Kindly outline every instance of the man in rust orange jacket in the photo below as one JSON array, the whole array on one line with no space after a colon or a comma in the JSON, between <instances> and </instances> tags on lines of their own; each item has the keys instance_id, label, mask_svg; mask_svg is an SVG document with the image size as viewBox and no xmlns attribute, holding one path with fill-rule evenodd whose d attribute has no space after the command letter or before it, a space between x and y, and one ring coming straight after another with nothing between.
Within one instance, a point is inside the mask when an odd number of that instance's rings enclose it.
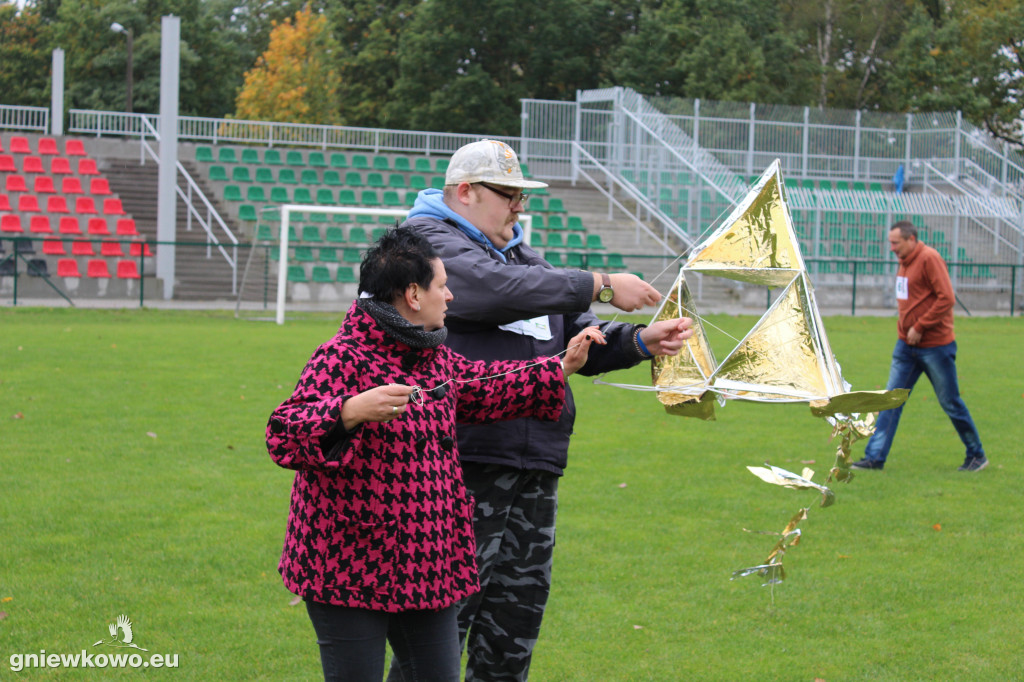
<instances>
[{"instance_id":1,"label":"man in rust orange jacket","mask_svg":"<svg viewBox=\"0 0 1024 682\"><path fill-rule=\"evenodd\" d=\"M940 405L949 417L966 448L966 457L960 471L979 471L988 465L977 429L959 391L955 360L957 347L953 329L953 309L955 298L946 264L937 250L918 241L916 227L909 221L901 221L894 224L889 233L890 249L900 261L896 282L896 296L898 304L898 339L893 354L887 390L898 388L912 389L923 372L931 381ZM875 431L865 448L865 457L852 466L858 469L883 469L903 410L903 405L897 408L880 412Z\"/></svg>"}]
</instances>

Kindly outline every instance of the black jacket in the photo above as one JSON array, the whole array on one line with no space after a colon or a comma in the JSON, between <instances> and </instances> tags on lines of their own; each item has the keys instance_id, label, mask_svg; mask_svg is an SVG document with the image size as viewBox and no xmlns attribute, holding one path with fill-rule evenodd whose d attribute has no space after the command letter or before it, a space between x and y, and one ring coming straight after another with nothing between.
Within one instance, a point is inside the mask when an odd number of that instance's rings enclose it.
<instances>
[{"instance_id":1,"label":"black jacket","mask_svg":"<svg viewBox=\"0 0 1024 682\"><path fill-rule=\"evenodd\" d=\"M579 373L591 376L632 366L644 359L632 339L637 325L601 321L589 310L593 295L593 276L585 271L552 268L536 251L522 243L505 252L508 262L502 262L495 252L469 238L453 222L422 216L406 220L430 241L443 260L454 300L450 302L445 323L449 331L446 344L465 357L475 360L519 360L561 354L572 336L590 325L600 325L608 341L608 346L592 345L587 363ZM518 469L541 470L561 475L566 465L569 442L575 417L575 407L571 391L566 385L566 405L559 422L544 422L529 418L484 425L458 424L457 431L461 460L502 465ZM552 339L544 340L502 329L498 326L547 315Z\"/></svg>"}]
</instances>

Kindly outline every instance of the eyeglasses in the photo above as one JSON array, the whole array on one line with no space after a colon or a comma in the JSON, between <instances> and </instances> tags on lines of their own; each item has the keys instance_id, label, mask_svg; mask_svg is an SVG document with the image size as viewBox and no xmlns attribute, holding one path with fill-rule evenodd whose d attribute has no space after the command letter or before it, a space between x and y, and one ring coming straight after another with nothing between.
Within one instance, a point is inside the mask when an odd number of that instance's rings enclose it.
<instances>
[{"instance_id":1,"label":"eyeglasses","mask_svg":"<svg viewBox=\"0 0 1024 682\"><path fill-rule=\"evenodd\" d=\"M514 193L507 193L485 183L475 183L482 186L509 201L509 206L510 208L518 203L524 205L529 197L527 193L520 192L518 195Z\"/></svg>"}]
</instances>

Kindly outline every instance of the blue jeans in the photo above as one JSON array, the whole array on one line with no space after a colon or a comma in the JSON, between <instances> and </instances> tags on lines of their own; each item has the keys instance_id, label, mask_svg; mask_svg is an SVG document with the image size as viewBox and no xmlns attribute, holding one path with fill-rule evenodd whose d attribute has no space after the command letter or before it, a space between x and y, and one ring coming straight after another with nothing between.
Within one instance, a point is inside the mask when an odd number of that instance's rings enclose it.
<instances>
[{"instance_id":1,"label":"blue jeans","mask_svg":"<svg viewBox=\"0 0 1024 682\"><path fill-rule=\"evenodd\" d=\"M401 675L404 682L460 682L460 655L456 605L436 611L422 610L389 613L306 601L307 610L317 635L325 681L354 682L381 682L384 675L385 641L390 644L395 655L401 662Z\"/></svg>"},{"instance_id":2,"label":"blue jeans","mask_svg":"<svg viewBox=\"0 0 1024 682\"><path fill-rule=\"evenodd\" d=\"M966 449L966 458L985 456L979 435L967 407L960 396L955 361L957 347L955 342L946 345L927 348L919 348L898 340L894 349L887 390L898 388L912 389L923 372L932 384L940 405L950 419ZM880 412L875 431L865 448L865 458L874 461L885 462L893 441L905 403L897 408Z\"/></svg>"}]
</instances>

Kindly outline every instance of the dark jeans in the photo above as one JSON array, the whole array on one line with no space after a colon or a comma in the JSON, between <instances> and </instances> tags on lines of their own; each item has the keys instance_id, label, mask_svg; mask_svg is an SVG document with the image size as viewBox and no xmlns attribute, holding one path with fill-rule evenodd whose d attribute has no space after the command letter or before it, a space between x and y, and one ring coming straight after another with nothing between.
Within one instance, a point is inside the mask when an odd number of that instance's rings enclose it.
<instances>
[{"instance_id":1,"label":"dark jeans","mask_svg":"<svg viewBox=\"0 0 1024 682\"><path fill-rule=\"evenodd\" d=\"M306 600L307 610L317 635L325 681L352 682L381 682L384 676L385 642L389 643L397 659L401 661L402 679L406 682L458 682L460 678L460 655L457 621L457 608L453 606L437 611L407 611L395 614L364 609L335 606Z\"/></svg>"},{"instance_id":2,"label":"dark jeans","mask_svg":"<svg viewBox=\"0 0 1024 682\"><path fill-rule=\"evenodd\" d=\"M955 362L957 347L955 342L946 345L927 348L914 347L899 339L894 349L887 390L898 388L912 389L923 372L932 384L939 403L951 421L965 447L967 458L982 457L984 453L978 432L966 405L960 396ZM904 406L880 412L875 431L865 449L865 457L870 460L885 462L891 448Z\"/></svg>"}]
</instances>

